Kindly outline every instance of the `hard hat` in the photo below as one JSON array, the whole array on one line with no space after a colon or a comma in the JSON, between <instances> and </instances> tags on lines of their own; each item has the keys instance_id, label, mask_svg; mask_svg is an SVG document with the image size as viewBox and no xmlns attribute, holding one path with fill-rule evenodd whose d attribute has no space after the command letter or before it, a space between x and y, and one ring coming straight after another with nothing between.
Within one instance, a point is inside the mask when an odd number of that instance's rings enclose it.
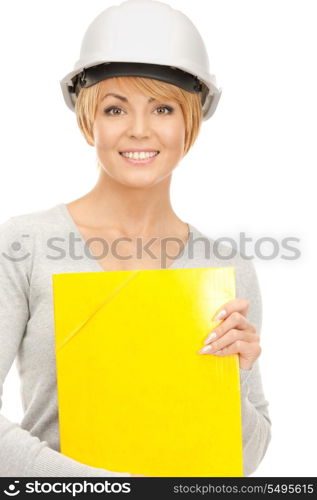
<instances>
[{"instance_id":1,"label":"hard hat","mask_svg":"<svg viewBox=\"0 0 317 500\"><path fill-rule=\"evenodd\" d=\"M75 64L74 69L63 78L60 82L66 104L73 112L77 96L81 87L88 87L102 80L116 76L139 76L152 78L171 83L194 93L201 93L201 98L204 120L210 118L215 110L221 95L221 89L217 87L215 76L210 73L208 55L201 35L188 17L181 12L164 3L154 0L127 0L117 6L112 6L101 12L89 25L82 41L79 60Z\"/></svg>"}]
</instances>

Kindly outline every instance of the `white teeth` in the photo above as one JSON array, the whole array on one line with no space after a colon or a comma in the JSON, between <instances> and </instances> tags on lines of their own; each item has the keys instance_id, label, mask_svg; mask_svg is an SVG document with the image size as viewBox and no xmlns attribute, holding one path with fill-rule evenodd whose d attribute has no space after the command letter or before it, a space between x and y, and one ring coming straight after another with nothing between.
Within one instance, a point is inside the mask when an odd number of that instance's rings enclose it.
<instances>
[{"instance_id":1,"label":"white teeth","mask_svg":"<svg viewBox=\"0 0 317 500\"><path fill-rule=\"evenodd\" d=\"M137 160L150 158L157 155L159 153L157 152L124 152L120 154L126 157Z\"/></svg>"}]
</instances>

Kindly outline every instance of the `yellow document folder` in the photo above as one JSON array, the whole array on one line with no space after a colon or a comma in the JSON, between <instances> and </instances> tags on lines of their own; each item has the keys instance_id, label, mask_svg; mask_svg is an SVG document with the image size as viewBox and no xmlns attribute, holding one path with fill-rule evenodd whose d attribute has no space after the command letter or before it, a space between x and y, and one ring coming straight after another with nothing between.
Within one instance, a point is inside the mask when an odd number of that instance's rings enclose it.
<instances>
[{"instance_id":1,"label":"yellow document folder","mask_svg":"<svg viewBox=\"0 0 317 500\"><path fill-rule=\"evenodd\" d=\"M155 476L184 477L243 476L239 365L237 354L223 357L197 354L208 334L218 323L211 318L222 305L235 297L235 267L218 267L213 268L195 268L53 274L53 287L57 381L61 452L82 463L116 472L127 472Z\"/></svg>"}]
</instances>

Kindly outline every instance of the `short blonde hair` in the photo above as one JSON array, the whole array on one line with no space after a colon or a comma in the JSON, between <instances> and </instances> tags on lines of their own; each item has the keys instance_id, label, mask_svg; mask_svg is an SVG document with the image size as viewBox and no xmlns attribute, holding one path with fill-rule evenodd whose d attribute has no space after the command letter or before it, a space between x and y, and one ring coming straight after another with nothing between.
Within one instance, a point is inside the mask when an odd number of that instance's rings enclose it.
<instances>
[{"instance_id":1,"label":"short blonde hair","mask_svg":"<svg viewBox=\"0 0 317 500\"><path fill-rule=\"evenodd\" d=\"M194 143L198 135L203 117L201 98L201 94L193 93L187 91L177 86L154 79L131 76L123 76L119 77L112 77L120 84L128 83L133 88L149 95L157 100L167 99L176 101L180 106L183 113L185 125L185 135L184 156ZM94 145L93 126L99 101L103 94L103 80L87 88L81 88L76 101L75 110L78 125L89 145Z\"/></svg>"}]
</instances>

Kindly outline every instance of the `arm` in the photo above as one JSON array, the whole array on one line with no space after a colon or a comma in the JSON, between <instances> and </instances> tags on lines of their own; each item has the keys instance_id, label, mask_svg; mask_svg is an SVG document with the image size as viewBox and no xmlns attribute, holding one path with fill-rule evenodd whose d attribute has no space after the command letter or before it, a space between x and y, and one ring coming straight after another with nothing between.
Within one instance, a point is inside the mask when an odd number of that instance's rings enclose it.
<instances>
[{"instance_id":1,"label":"arm","mask_svg":"<svg viewBox=\"0 0 317 500\"><path fill-rule=\"evenodd\" d=\"M254 472L262 460L265 454L271 439L271 422L268 411L268 403L265 399L262 386L259 364L258 359L250 370L240 370L241 398L242 428L243 440L244 476L248 476Z\"/></svg>"},{"instance_id":2,"label":"arm","mask_svg":"<svg viewBox=\"0 0 317 500\"><path fill-rule=\"evenodd\" d=\"M257 359L250 370L246 370L240 369L241 401L243 444L244 466L244 475L247 476L251 474L255 471L262 460L265 454L271 439L271 422L268 410L269 405L265 398L261 379L259 359ZM248 321L256 327L258 335L261 335L262 319L262 302L258 280L254 266L252 262L242 259L241 265L237 270L237 297L249 299L250 304L248 314Z\"/></svg>"},{"instance_id":3,"label":"arm","mask_svg":"<svg viewBox=\"0 0 317 500\"><path fill-rule=\"evenodd\" d=\"M47 442L41 440L24 429L19 425L0 415L0 477L39 477L43 476L50 477L78 476L89 477L131 477L130 473L118 473L88 466L80 463L50 448ZM10 251L10 244L21 239L21 234L15 228L14 217L0 225L0 410L4 380L15 358L29 318L28 297L28 282L26 270L27 261L14 262L3 255L15 256L14 252Z\"/></svg>"}]
</instances>

